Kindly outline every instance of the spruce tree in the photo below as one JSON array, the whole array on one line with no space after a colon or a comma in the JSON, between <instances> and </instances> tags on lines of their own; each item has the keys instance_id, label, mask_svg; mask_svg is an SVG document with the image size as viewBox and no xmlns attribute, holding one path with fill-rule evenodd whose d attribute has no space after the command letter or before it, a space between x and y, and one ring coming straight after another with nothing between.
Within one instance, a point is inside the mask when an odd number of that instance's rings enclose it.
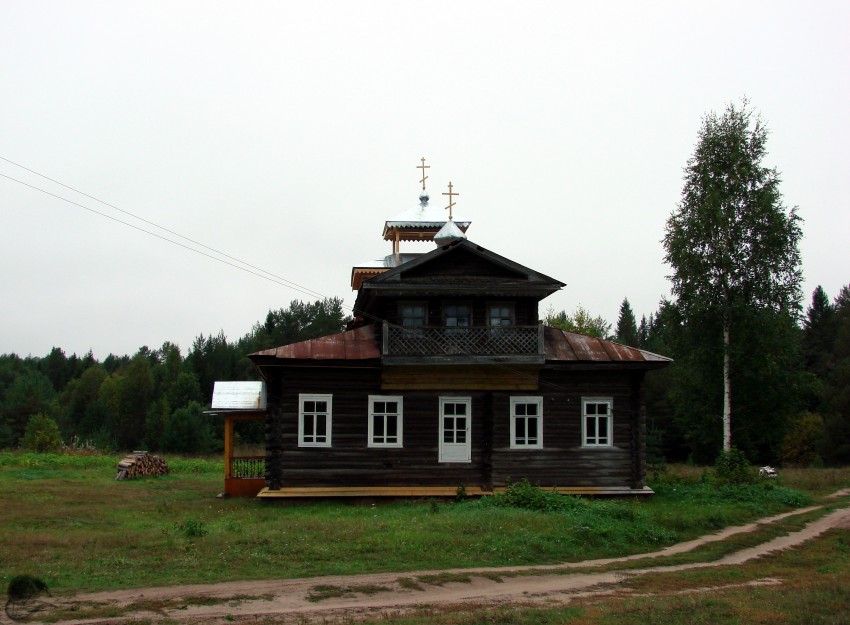
<instances>
[{"instance_id":1,"label":"spruce tree","mask_svg":"<svg viewBox=\"0 0 850 625\"><path fill-rule=\"evenodd\" d=\"M633 347L638 347L640 343L635 316L627 298L624 298L620 308L618 320L616 328L616 340L622 344Z\"/></svg>"}]
</instances>

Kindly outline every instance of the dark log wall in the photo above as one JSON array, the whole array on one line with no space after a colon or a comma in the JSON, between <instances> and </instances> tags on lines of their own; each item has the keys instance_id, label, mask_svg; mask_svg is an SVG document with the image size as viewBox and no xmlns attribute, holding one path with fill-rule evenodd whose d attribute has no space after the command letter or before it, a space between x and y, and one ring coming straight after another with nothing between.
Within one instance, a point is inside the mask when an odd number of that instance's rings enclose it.
<instances>
[{"instance_id":1,"label":"dark log wall","mask_svg":"<svg viewBox=\"0 0 850 625\"><path fill-rule=\"evenodd\" d=\"M280 427L267 429L279 432L282 458L275 466L280 473L280 483L287 486L454 485L480 483L484 429L482 425L484 393L444 392L422 391L416 392L382 391L380 384L380 367L366 369L352 369L280 368L283 377L276 378L274 385L281 389ZM472 458L470 463L442 463L438 462L439 430L439 396L472 396L472 421L471 426ZM298 447L298 397L300 393L333 393L332 448ZM370 395L403 395L403 448L368 448L368 399ZM275 483L274 477L269 477L270 486Z\"/></svg>"},{"instance_id":2,"label":"dark log wall","mask_svg":"<svg viewBox=\"0 0 850 625\"><path fill-rule=\"evenodd\" d=\"M510 448L509 407L510 396L523 393L499 394L494 397L494 424L492 472L493 485L499 486L523 478L542 486L619 486L642 487L643 474L638 467L642 461L636 453L635 434L640 431L639 399L633 395L641 386L630 372L552 371L544 368L540 375L541 392L525 394L543 396L543 449L519 450ZM582 447L581 403L583 397L610 397L613 401L613 445L609 447Z\"/></svg>"},{"instance_id":3,"label":"dark log wall","mask_svg":"<svg viewBox=\"0 0 850 625\"><path fill-rule=\"evenodd\" d=\"M410 298L400 298L400 302L425 302L427 306L427 318L426 325L437 327L444 325L443 312L444 305L450 303L467 303L472 305L472 326L484 326L488 324L488 304L505 302L514 304L515 314L515 324L521 326L537 325L539 317L538 302L533 298L500 298L496 297L478 298L470 297L448 298L443 297L437 298L412 297ZM394 324L399 324L398 303L394 298L380 301L374 314L379 318Z\"/></svg>"},{"instance_id":4,"label":"dark log wall","mask_svg":"<svg viewBox=\"0 0 850 625\"><path fill-rule=\"evenodd\" d=\"M477 255L458 250L454 252L446 254L432 260L426 264L402 272L400 281L414 280L424 278L430 280L436 277L454 277L467 278L471 276L480 277L497 277L519 279L525 279L526 275L495 264L490 260Z\"/></svg>"},{"instance_id":5,"label":"dark log wall","mask_svg":"<svg viewBox=\"0 0 850 625\"><path fill-rule=\"evenodd\" d=\"M524 478L542 486L642 486L644 473L643 446L644 429L640 398L642 374L622 371L554 371L543 367L539 391L381 390L381 366L364 368L332 367L283 367L270 370L277 374L269 382L269 416L267 426L267 480L270 486L468 485L499 486ZM470 397L472 401L471 439L473 460L469 463L439 463L439 400L441 396ZM333 394L332 448L298 448L298 397L299 393ZM368 448L368 395L401 395L403 399L403 448ZM543 450L510 450L510 396L543 396ZM614 434L612 447L590 448L581 447L581 397L611 397L613 401Z\"/></svg>"}]
</instances>

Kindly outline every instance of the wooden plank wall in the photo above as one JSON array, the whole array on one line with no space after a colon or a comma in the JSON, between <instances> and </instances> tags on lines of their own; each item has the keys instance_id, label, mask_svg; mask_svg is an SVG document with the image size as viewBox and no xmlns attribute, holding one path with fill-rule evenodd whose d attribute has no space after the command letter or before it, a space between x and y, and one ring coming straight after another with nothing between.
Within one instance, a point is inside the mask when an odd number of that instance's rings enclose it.
<instances>
[{"instance_id":1,"label":"wooden plank wall","mask_svg":"<svg viewBox=\"0 0 850 625\"><path fill-rule=\"evenodd\" d=\"M640 374L627 372L559 371L543 370L540 375L541 385L538 391L431 390L381 391L381 368L285 368L278 369L282 375L269 384L269 423L267 427L267 465L269 486L370 486L437 485L501 486L525 478L540 486L626 486L640 489L645 471L642 450L644 431L639 393L641 388ZM472 461L468 463L438 463L439 396L467 396L472 398ZM368 394L402 394L404 413L403 448L368 448L367 443L368 398ZM333 393L332 448L299 448L297 438L298 393ZM509 402L512 395L543 396L543 450L510 450ZM613 397L614 446L607 448L581 448L581 397ZM271 403L280 397L278 409Z\"/></svg>"},{"instance_id":2,"label":"wooden plank wall","mask_svg":"<svg viewBox=\"0 0 850 625\"><path fill-rule=\"evenodd\" d=\"M525 478L542 486L620 486L633 484L632 437L634 413L630 375L626 372L548 371L544 368L540 375L543 404L543 450L510 450L509 418L497 418L494 423L493 456L493 484L499 485ZM581 397L611 397L613 401L614 429L612 447L588 448L581 447ZM509 396L499 394L494 400L494 414L509 415Z\"/></svg>"},{"instance_id":3,"label":"wooden plank wall","mask_svg":"<svg viewBox=\"0 0 850 625\"><path fill-rule=\"evenodd\" d=\"M380 300L375 313L379 318L384 319L393 324L400 324L398 313L398 302L427 302L427 318L426 325L434 327L444 326L443 307L445 303L467 303L472 305L472 326L486 326L488 322L488 305L492 303L505 302L513 303L515 310L515 324L521 326L537 325L539 318L538 302L536 298L506 298L490 297L482 298L466 297L444 298L410 297L397 300L388 298Z\"/></svg>"}]
</instances>

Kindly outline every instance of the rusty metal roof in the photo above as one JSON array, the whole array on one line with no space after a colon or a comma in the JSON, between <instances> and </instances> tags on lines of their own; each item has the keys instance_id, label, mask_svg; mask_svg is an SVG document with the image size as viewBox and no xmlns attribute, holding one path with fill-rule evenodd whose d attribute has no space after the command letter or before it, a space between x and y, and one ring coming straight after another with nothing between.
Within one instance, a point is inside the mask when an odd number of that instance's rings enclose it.
<instances>
[{"instance_id":1,"label":"rusty metal roof","mask_svg":"<svg viewBox=\"0 0 850 625\"><path fill-rule=\"evenodd\" d=\"M544 326L545 361L583 363L655 363L659 365L671 362L669 358L643 350L622 345L614 342ZM381 359L380 341L374 326L369 325L348 331L256 352L251 357L266 357L296 360L356 360Z\"/></svg>"},{"instance_id":2,"label":"rusty metal roof","mask_svg":"<svg viewBox=\"0 0 850 625\"><path fill-rule=\"evenodd\" d=\"M381 359L381 353L375 331L374 326L366 326L356 329L265 350L250 355L254 357L273 357L281 359L321 360L350 360Z\"/></svg>"},{"instance_id":3,"label":"rusty metal roof","mask_svg":"<svg viewBox=\"0 0 850 625\"><path fill-rule=\"evenodd\" d=\"M544 330L545 357L547 361L574 362L642 362L665 363L672 362L671 359L648 351L623 345L610 341L570 332L546 326Z\"/></svg>"}]
</instances>

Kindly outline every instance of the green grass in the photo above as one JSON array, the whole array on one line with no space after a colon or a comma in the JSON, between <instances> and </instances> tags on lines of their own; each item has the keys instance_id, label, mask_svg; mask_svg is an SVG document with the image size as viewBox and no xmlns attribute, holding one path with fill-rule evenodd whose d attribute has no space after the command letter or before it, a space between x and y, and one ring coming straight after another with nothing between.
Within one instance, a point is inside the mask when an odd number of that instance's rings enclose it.
<instances>
[{"instance_id":1,"label":"green grass","mask_svg":"<svg viewBox=\"0 0 850 625\"><path fill-rule=\"evenodd\" d=\"M526 625L680 625L684 623L700 625L845 625L850 619L850 543L845 530L834 530L797 548L761 558L743 565L652 574L626 580L609 595L574 598L569 605L556 607L514 606L481 607L474 605L459 605L443 609L427 608L404 614L388 614L364 620L342 618L341 625Z\"/></svg>"},{"instance_id":2,"label":"green grass","mask_svg":"<svg viewBox=\"0 0 850 625\"><path fill-rule=\"evenodd\" d=\"M4 587L15 574L29 573L46 581L53 593L246 579L285 578L389 571L545 564L652 551L726 525L742 523L804 504L808 498L783 488L718 489L698 481L660 484L657 495L641 502L567 498L562 509L545 512L495 505L495 500L437 503L439 514L433 514L429 502L402 502L373 506L334 502L302 503L214 498L222 487L222 461L168 458L171 474L159 478L114 481L118 456L59 456L3 452L0 458L0 582ZM836 487L850 485L850 471L833 478Z\"/></svg>"}]
</instances>

